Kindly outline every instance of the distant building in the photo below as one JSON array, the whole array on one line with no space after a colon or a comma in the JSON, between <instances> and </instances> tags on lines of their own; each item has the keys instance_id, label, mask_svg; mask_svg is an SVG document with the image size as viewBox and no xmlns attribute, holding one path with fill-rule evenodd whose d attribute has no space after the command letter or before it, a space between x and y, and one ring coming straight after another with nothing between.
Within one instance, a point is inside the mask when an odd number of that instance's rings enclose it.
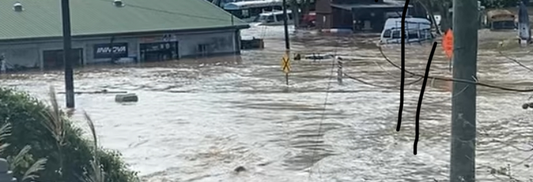
<instances>
[{"instance_id":1,"label":"distant building","mask_svg":"<svg viewBox=\"0 0 533 182\"><path fill-rule=\"evenodd\" d=\"M387 19L401 16L405 5L405 1L393 0L378 0L378 3L374 0L317 0L316 15L316 24L317 28L322 29L340 28L341 29L351 29L355 32L361 31L370 32L381 32L382 29ZM424 10L419 7L414 8L414 7L411 3L408 7L407 15L415 17L425 17L426 15Z\"/></svg>"},{"instance_id":2,"label":"distant building","mask_svg":"<svg viewBox=\"0 0 533 182\"><path fill-rule=\"evenodd\" d=\"M134 60L143 62L173 60L190 57L240 53L240 29L249 28L249 25L234 17L228 13L206 1L191 0L70 0L72 31L72 60L76 66L88 64ZM62 22L61 17L60 0L21 0L13 5L13 1L0 1L0 54L4 54L9 68L59 68L63 66Z\"/></svg>"}]
</instances>

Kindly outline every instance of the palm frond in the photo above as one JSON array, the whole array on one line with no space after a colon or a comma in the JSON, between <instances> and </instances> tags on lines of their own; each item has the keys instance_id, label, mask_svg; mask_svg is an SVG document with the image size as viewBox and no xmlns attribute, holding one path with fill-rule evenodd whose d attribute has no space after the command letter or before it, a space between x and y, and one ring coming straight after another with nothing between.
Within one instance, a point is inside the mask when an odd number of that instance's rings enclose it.
<instances>
[{"instance_id":1,"label":"palm frond","mask_svg":"<svg viewBox=\"0 0 533 182\"><path fill-rule=\"evenodd\" d=\"M9 123L5 123L0 129L0 153L4 151L9 145L9 143L5 142L6 137L10 136L11 134L11 124Z\"/></svg>"},{"instance_id":2,"label":"palm frond","mask_svg":"<svg viewBox=\"0 0 533 182\"><path fill-rule=\"evenodd\" d=\"M82 178L82 181L87 182L104 182L105 180L105 172L103 172L102 166L96 161L98 160L91 160L90 162L92 173L85 170L84 178Z\"/></svg>"},{"instance_id":3,"label":"palm frond","mask_svg":"<svg viewBox=\"0 0 533 182\"><path fill-rule=\"evenodd\" d=\"M84 117L87 122L88 125L90 129L91 133L93 137L94 149L95 153L97 150L97 137L94 125L94 123L91 118L88 114L88 113L84 111Z\"/></svg>"},{"instance_id":4,"label":"palm frond","mask_svg":"<svg viewBox=\"0 0 533 182\"><path fill-rule=\"evenodd\" d=\"M10 144L8 143L4 143L0 145L0 153L2 153L6 148L10 146Z\"/></svg>"},{"instance_id":5,"label":"palm frond","mask_svg":"<svg viewBox=\"0 0 533 182\"><path fill-rule=\"evenodd\" d=\"M24 163L24 158L28 153L31 149L31 146L29 145L27 145L23 147L16 156L12 157L12 159L13 160L9 161L10 169L13 169L20 165L23 161Z\"/></svg>"},{"instance_id":6,"label":"palm frond","mask_svg":"<svg viewBox=\"0 0 533 182\"><path fill-rule=\"evenodd\" d=\"M62 144L64 137L64 121L62 117L60 108L58 104L55 92L55 90L51 85L50 87L49 96L51 104L48 108L44 114L45 119L42 124L51 132L53 136L58 142Z\"/></svg>"},{"instance_id":7,"label":"palm frond","mask_svg":"<svg viewBox=\"0 0 533 182\"><path fill-rule=\"evenodd\" d=\"M90 173L86 171L85 180L83 181L90 182L104 182L105 180L105 173L102 168L97 156L98 149L98 145L97 136L95 128L94 123L88 113L84 111L84 116L90 129L91 133L93 137L93 160L90 161L91 167L92 167L92 171Z\"/></svg>"},{"instance_id":8,"label":"palm frond","mask_svg":"<svg viewBox=\"0 0 533 182\"><path fill-rule=\"evenodd\" d=\"M27 180L34 180L39 177L36 173L40 171L45 169L45 165L47 161L47 159L46 158L42 158L38 160L25 172L21 181L23 182Z\"/></svg>"},{"instance_id":9,"label":"palm frond","mask_svg":"<svg viewBox=\"0 0 533 182\"><path fill-rule=\"evenodd\" d=\"M0 140L2 140L11 135L11 131L12 127L11 128L11 123L7 123L3 125L0 129Z\"/></svg>"}]
</instances>

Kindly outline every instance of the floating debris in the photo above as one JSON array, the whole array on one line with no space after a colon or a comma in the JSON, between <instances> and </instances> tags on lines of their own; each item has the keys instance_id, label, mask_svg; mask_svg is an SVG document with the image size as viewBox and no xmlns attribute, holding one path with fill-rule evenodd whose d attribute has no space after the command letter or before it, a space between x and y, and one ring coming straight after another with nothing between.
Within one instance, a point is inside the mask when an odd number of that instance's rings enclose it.
<instances>
[{"instance_id":1,"label":"floating debris","mask_svg":"<svg viewBox=\"0 0 533 182\"><path fill-rule=\"evenodd\" d=\"M242 167L244 166L240 166L235 169L233 170L238 173L241 172L246 171L246 168Z\"/></svg>"},{"instance_id":2,"label":"floating debris","mask_svg":"<svg viewBox=\"0 0 533 182\"><path fill-rule=\"evenodd\" d=\"M120 94L116 95L115 100L117 102L137 102L138 100L138 96L136 94L132 93L127 93L129 94Z\"/></svg>"}]
</instances>

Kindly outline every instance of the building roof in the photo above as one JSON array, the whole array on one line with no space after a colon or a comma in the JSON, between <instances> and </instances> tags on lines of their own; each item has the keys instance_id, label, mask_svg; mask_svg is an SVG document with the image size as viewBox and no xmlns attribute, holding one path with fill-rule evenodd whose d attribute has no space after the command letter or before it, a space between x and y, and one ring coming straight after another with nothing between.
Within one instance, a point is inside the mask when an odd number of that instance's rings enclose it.
<instances>
[{"instance_id":1,"label":"building roof","mask_svg":"<svg viewBox=\"0 0 533 182\"><path fill-rule=\"evenodd\" d=\"M120 34L176 30L230 28L234 27L241 28L249 28L248 24L223 10L215 5L203 0L122 0L124 6L120 7L115 6L112 0L70 0L71 27L73 36L77 36L107 34ZM0 0L0 40L34 38L39 38L58 37L62 36L61 0L18 0L23 6L23 11L14 11L14 4L18 1L16 0Z\"/></svg>"}]
</instances>

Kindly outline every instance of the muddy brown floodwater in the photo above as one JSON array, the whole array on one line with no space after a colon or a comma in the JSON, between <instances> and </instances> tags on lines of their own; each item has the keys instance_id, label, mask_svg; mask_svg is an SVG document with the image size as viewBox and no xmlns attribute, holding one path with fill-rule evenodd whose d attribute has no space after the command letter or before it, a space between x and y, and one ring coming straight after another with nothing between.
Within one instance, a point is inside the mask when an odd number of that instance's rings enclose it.
<instances>
[{"instance_id":1,"label":"muddy brown floodwater","mask_svg":"<svg viewBox=\"0 0 533 182\"><path fill-rule=\"evenodd\" d=\"M371 86L354 80L344 79L344 85L337 84L331 60L314 61L305 60L293 62L288 89L280 65L280 58L284 50L283 31L280 27L255 27L242 33L244 37L266 38L265 50L243 51L240 58L231 56L204 61L168 62L149 65L134 65L119 67L92 67L76 70L75 85L77 91L109 90L135 92L140 98L139 103L127 104L114 103L114 95L76 95L77 109L74 117L81 119L81 109L86 111L94 118L102 147L120 150L134 170L139 170L144 181L221 181L236 182L367 181L447 181L449 163L451 95L445 83L429 81L421 113L421 129L417 156L413 155L414 119L420 84L406 87L406 102L402 130L395 132L400 89ZM521 109L521 105L528 100L530 94L508 92L478 87L478 112L477 175L480 181L503 181L490 174L488 166L496 168L511 165L513 176L520 179L533 178L527 167L532 161L527 159L533 152L518 150L532 148L528 143L532 136L531 111ZM377 37L342 37L307 35L293 34L292 46L294 52L309 52L336 53L346 60L344 67L347 74L376 85L393 87L399 85L399 71L384 60L373 43ZM527 70L502 57L493 49L481 49L479 53L479 81L522 88L531 87L532 80ZM2 79L2 85L25 90L40 98L46 98L48 85L53 85L59 91L64 89L62 73L58 72L16 74L10 79ZM431 45L407 45L407 69L423 73ZM439 46L433 62L430 75L449 76L447 61ZM526 56L527 50L514 49L506 53L533 67L530 56ZM386 46L383 51L399 65L399 46ZM481 31L480 39L495 37L486 31ZM237 174L232 171L240 165L248 170ZM512 33L498 33L498 38L516 36ZM59 95L60 102L64 102L64 95ZM87 128L82 121L79 126ZM407 82L416 79L408 77Z\"/></svg>"}]
</instances>

